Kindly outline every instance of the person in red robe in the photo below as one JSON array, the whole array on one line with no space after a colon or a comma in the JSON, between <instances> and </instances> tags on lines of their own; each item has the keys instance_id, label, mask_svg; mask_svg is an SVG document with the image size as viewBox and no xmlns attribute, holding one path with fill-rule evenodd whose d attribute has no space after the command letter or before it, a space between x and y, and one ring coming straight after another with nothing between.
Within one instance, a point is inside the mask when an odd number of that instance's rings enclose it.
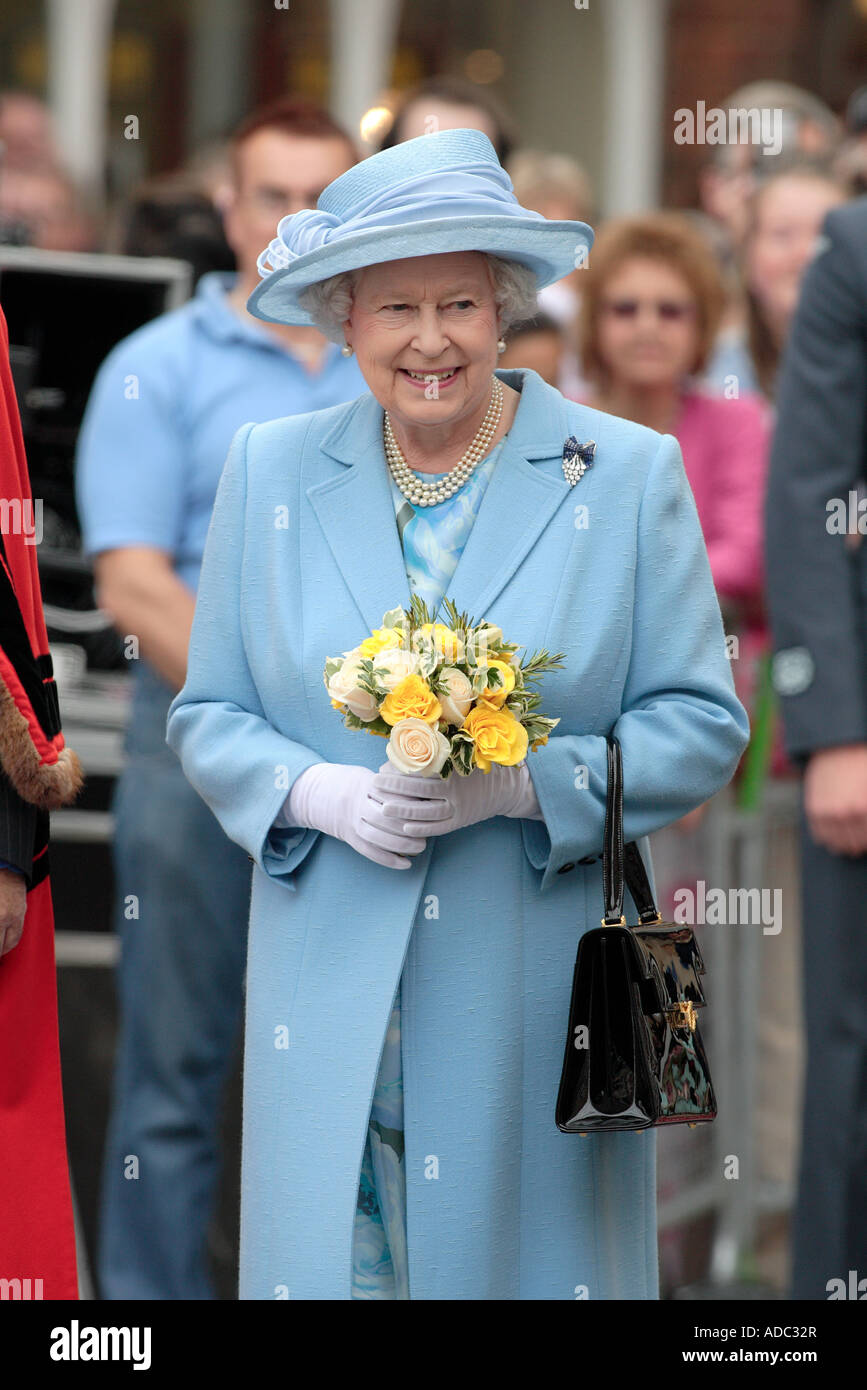
<instances>
[{"instance_id":1,"label":"person in red robe","mask_svg":"<svg viewBox=\"0 0 867 1390\"><path fill-rule=\"evenodd\" d=\"M0 1298L78 1299L74 1222L68 1169L58 1034L53 912L48 859L49 811L74 801L84 782L78 755L65 745L43 613L33 522L33 503L9 358L8 327L0 308L0 689L0 934Z\"/></svg>"}]
</instances>

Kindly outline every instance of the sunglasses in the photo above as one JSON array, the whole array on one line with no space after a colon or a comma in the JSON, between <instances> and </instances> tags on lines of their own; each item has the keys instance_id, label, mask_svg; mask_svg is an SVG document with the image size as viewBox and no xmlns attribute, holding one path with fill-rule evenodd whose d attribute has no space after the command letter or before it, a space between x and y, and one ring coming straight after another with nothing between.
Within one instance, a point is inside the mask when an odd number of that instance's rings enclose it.
<instances>
[{"instance_id":1,"label":"sunglasses","mask_svg":"<svg viewBox=\"0 0 867 1390\"><path fill-rule=\"evenodd\" d=\"M661 320L672 322L682 321L694 315L695 307L691 302L659 301L654 304L631 299L605 301L603 307L606 312L617 318L626 320L636 318L642 307L653 309Z\"/></svg>"}]
</instances>

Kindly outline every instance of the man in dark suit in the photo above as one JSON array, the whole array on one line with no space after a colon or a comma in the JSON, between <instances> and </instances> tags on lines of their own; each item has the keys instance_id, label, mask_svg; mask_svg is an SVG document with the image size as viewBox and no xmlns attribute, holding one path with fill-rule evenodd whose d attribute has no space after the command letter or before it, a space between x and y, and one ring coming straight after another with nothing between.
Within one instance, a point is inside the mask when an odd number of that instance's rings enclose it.
<instances>
[{"instance_id":1,"label":"man in dark suit","mask_svg":"<svg viewBox=\"0 0 867 1390\"><path fill-rule=\"evenodd\" d=\"M867 503L862 496L867 464L867 196L830 211L806 275L782 367L765 513L768 611L773 638L773 684L780 701L787 752L803 772L801 811L803 915L803 995L807 1045L801 1159L794 1222L791 1298L826 1299L867 1279L867 543Z\"/></svg>"}]
</instances>

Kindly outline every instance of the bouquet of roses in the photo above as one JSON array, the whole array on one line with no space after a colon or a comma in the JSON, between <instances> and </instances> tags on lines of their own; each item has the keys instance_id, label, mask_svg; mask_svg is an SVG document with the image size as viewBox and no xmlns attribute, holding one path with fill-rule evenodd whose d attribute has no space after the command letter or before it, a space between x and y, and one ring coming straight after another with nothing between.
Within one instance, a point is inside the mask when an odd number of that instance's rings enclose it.
<instances>
[{"instance_id":1,"label":"bouquet of roses","mask_svg":"<svg viewBox=\"0 0 867 1390\"><path fill-rule=\"evenodd\" d=\"M424 601L414 594L409 613L399 606L384 614L382 624L356 648L325 660L324 682L334 708L343 714L345 726L387 738L387 759L400 774L447 778L453 770L466 777L477 768L487 774L494 763L507 766L520 764L528 753L545 744L551 731L560 721L538 713L539 694L532 688L545 671L562 666L564 653L550 654L544 650L521 662L516 644L504 640L501 628L485 621L476 623L447 599L442 600L448 623L434 622Z\"/></svg>"}]
</instances>

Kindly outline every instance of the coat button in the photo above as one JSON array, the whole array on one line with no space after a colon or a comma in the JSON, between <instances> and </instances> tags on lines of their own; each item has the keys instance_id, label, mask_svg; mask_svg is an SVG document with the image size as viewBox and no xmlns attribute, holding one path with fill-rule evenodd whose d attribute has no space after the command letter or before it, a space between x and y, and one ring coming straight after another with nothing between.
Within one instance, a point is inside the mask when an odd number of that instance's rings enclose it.
<instances>
[{"instance_id":1,"label":"coat button","mask_svg":"<svg viewBox=\"0 0 867 1390\"><path fill-rule=\"evenodd\" d=\"M564 873L573 869L575 866L574 862L568 862L559 867L557 871L560 874Z\"/></svg>"},{"instance_id":2,"label":"coat button","mask_svg":"<svg viewBox=\"0 0 867 1390\"><path fill-rule=\"evenodd\" d=\"M588 865L594 863L599 856L587 856L580 859L578 863L582 865Z\"/></svg>"}]
</instances>

